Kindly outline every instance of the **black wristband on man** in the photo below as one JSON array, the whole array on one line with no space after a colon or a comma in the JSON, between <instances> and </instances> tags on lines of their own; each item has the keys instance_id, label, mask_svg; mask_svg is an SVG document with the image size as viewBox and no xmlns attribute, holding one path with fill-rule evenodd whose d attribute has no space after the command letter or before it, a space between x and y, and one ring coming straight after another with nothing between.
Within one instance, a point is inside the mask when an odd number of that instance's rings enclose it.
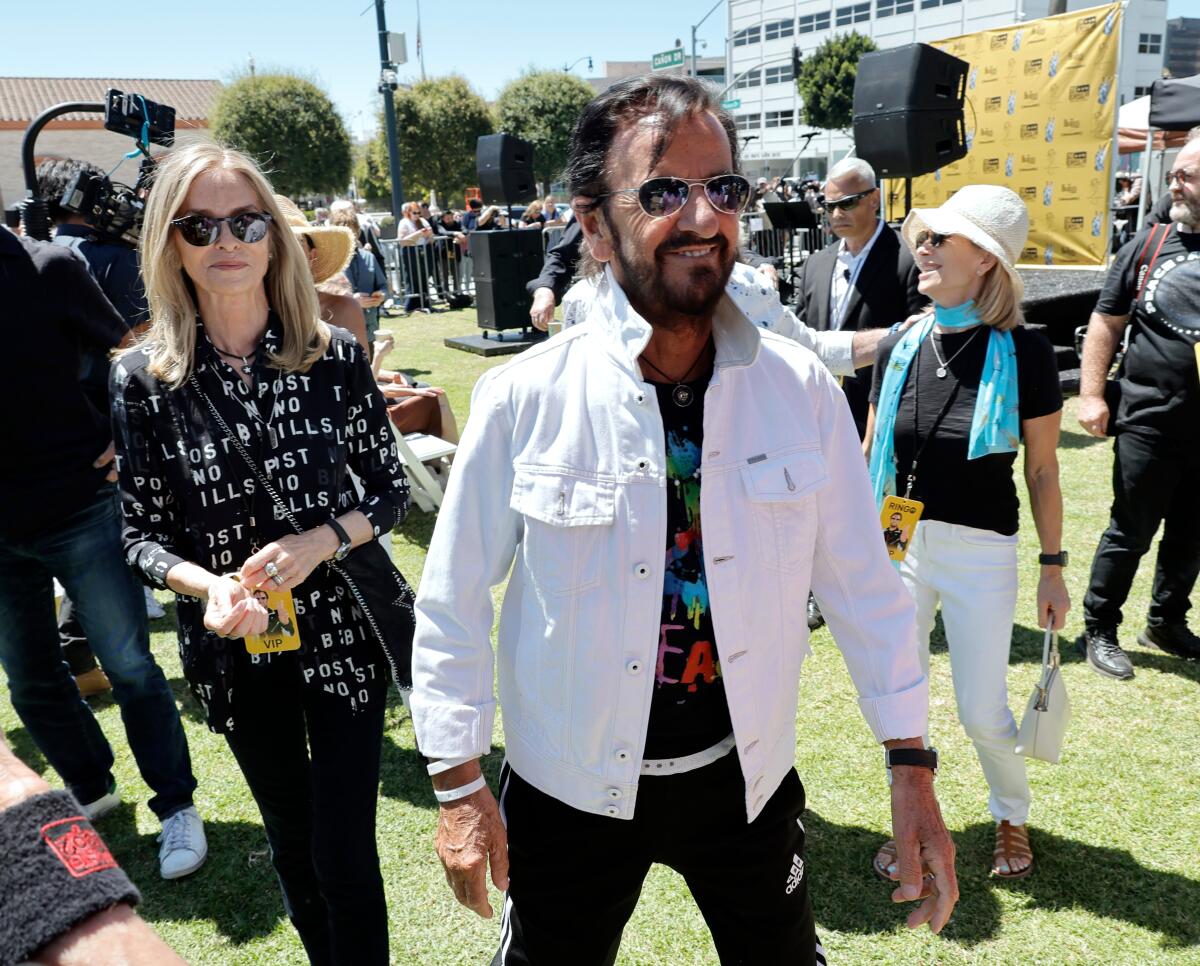
<instances>
[{"instance_id":1,"label":"black wristband on man","mask_svg":"<svg viewBox=\"0 0 1200 966\"><path fill-rule=\"evenodd\" d=\"M0 966L9 966L26 961L38 950L93 915L120 903L136 905L141 895L121 869L73 796L66 792L54 791L41 793L0 811L0 948Z\"/></svg>"}]
</instances>

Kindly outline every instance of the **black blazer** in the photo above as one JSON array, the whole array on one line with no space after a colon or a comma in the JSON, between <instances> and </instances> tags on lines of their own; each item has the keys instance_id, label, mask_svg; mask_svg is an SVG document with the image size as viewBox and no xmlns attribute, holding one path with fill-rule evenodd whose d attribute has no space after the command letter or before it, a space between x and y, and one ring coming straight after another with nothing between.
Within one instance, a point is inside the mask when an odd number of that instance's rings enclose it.
<instances>
[{"instance_id":1,"label":"black blazer","mask_svg":"<svg viewBox=\"0 0 1200 966\"><path fill-rule=\"evenodd\" d=\"M840 329L853 331L890 326L907 318L930 301L917 292L918 271L910 252L894 230L886 226L873 245L849 295ZM831 329L830 294L839 241L810 256L803 265L798 284L798 316L811 328L823 331ZM868 365L844 380L843 387L861 437L865 431L872 368Z\"/></svg>"}]
</instances>

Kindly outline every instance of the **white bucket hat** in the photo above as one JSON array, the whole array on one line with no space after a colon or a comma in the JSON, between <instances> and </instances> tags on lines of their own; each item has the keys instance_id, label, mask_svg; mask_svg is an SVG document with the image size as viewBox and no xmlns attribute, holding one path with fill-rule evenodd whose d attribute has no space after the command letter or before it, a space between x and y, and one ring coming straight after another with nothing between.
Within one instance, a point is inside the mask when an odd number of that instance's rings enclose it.
<instances>
[{"instance_id":1,"label":"white bucket hat","mask_svg":"<svg viewBox=\"0 0 1200 966\"><path fill-rule=\"evenodd\" d=\"M1026 206L1016 193L1007 187L977 184L964 186L939 208L912 209L903 223L901 233L907 245L915 254L918 235L923 231L946 235L962 235L980 248L994 255L1017 288L1019 299L1024 287L1015 267L1028 236L1029 218Z\"/></svg>"}]
</instances>

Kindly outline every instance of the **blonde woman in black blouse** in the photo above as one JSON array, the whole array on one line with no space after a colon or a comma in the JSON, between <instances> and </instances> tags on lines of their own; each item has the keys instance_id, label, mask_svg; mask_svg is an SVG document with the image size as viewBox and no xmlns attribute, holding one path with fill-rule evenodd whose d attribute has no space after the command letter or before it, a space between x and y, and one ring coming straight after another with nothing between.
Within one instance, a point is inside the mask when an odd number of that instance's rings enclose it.
<instances>
[{"instance_id":1,"label":"blonde woman in black blouse","mask_svg":"<svg viewBox=\"0 0 1200 966\"><path fill-rule=\"evenodd\" d=\"M249 158L211 143L176 150L158 169L142 234L142 264L153 323L139 345L116 360L111 382L128 559L151 585L176 591L183 671L213 730L224 734L261 810L288 913L313 963L387 963L387 920L374 829L386 681L400 664L334 568L325 564L392 529L406 511L408 492L385 412L364 352L349 333L323 324L304 253L273 200L271 188ZM258 654L271 615L255 592L292 593L299 648ZM362 481L366 493L357 493L349 469Z\"/></svg>"}]
</instances>

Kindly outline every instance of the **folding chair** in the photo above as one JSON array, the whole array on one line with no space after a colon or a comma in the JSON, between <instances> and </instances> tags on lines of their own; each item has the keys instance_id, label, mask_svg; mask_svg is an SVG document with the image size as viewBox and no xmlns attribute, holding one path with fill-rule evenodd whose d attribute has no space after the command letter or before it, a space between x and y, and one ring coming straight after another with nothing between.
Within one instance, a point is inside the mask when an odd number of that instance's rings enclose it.
<instances>
[{"instance_id":1,"label":"folding chair","mask_svg":"<svg viewBox=\"0 0 1200 966\"><path fill-rule=\"evenodd\" d=\"M431 464L444 473L448 473L450 466L449 458L453 456L457 448L456 444L425 433L411 433L407 435L395 431L397 449L409 480L412 498L419 508L426 512L436 512L442 503L443 489L436 476L427 464Z\"/></svg>"}]
</instances>

